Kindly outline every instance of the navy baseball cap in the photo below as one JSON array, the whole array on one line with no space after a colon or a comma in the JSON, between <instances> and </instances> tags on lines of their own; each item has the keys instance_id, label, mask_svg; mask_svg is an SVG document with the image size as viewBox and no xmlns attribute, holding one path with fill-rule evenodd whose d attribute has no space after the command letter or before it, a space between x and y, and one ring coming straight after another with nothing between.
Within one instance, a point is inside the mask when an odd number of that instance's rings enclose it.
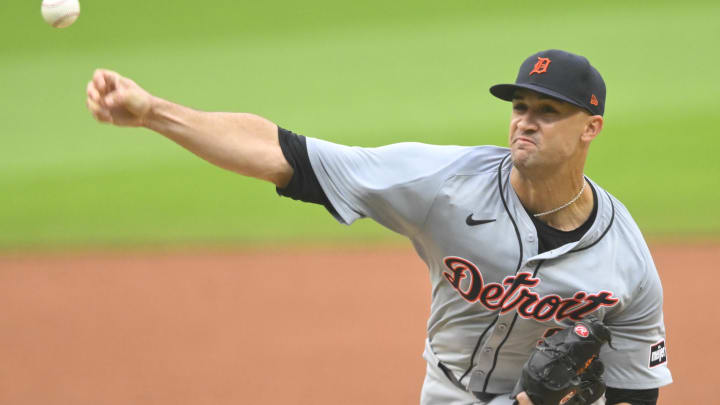
<instances>
[{"instance_id":1,"label":"navy baseball cap","mask_svg":"<svg viewBox=\"0 0 720 405\"><path fill-rule=\"evenodd\" d=\"M520 67L516 80L514 84L499 84L491 87L490 91L495 97L511 102L516 89L528 89L574 105L584 109L594 115L603 115L605 107L606 87L601 75L589 62L585 57L560 50L545 50L532 55L525 60Z\"/></svg>"}]
</instances>

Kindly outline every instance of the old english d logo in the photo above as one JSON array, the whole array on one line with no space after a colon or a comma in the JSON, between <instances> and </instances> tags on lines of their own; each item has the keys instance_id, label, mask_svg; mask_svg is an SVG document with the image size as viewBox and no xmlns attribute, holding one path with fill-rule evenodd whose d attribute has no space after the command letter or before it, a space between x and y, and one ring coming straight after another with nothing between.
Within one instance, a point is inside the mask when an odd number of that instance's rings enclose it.
<instances>
[{"instance_id":1,"label":"old english d logo","mask_svg":"<svg viewBox=\"0 0 720 405\"><path fill-rule=\"evenodd\" d=\"M530 73L529 76L530 76L535 73L540 74L542 74L546 72L551 61L549 58L538 57L538 60L533 69Z\"/></svg>"}]
</instances>

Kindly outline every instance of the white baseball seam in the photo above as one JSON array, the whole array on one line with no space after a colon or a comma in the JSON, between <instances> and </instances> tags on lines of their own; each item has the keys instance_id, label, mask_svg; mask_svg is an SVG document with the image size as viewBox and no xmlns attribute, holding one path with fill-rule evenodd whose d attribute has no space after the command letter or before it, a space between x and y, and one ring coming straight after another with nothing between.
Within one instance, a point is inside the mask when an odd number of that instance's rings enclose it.
<instances>
[{"instance_id":1,"label":"white baseball seam","mask_svg":"<svg viewBox=\"0 0 720 405\"><path fill-rule=\"evenodd\" d=\"M43 3L42 6L44 8L55 8L63 5L67 0L58 0L58 1L51 3Z\"/></svg>"},{"instance_id":2,"label":"white baseball seam","mask_svg":"<svg viewBox=\"0 0 720 405\"><path fill-rule=\"evenodd\" d=\"M79 16L79 12L73 12L63 15L54 21L52 25L57 28L58 26L62 25L63 22L70 17L75 17Z\"/></svg>"}]
</instances>

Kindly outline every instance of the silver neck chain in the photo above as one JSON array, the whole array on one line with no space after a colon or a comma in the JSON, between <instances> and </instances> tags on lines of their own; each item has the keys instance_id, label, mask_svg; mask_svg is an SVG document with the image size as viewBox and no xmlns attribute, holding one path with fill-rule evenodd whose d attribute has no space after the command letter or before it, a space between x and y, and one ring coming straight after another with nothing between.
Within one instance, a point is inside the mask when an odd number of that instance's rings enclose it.
<instances>
[{"instance_id":1,"label":"silver neck chain","mask_svg":"<svg viewBox=\"0 0 720 405\"><path fill-rule=\"evenodd\" d=\"M584 178L583 180L583 184L578 194L572 199L568 202L554 209L545 212L534 214L533 215L534 217L538 217L543 216L554 213L567 207L571 205L577 201L582 194L586 186L586 182Z\"/></svg>"}]
</instances>

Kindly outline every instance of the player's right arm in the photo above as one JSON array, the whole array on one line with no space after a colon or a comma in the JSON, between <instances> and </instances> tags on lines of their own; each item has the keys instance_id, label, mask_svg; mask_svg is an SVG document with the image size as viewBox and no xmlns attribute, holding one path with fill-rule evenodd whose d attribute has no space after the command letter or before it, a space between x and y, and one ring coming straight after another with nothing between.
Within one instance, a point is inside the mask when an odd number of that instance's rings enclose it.
<instances>
[{"instance_id":1,"label":"player's right arm","mask_svg":"<svg viewBox=\"0 0 720 405\"><path fill-rule=\"evenodd\" d=\"M205 112L194 110L151 95L131 80L112 71L99 69L94 74L87 87L87 107L98 121L120 126L145 127L162 134L198 156L218 166L237 173L271 182L282 188L288 184L293 174L293 169L285 158L279 145L277 125L259 116L245 113Z\"/></svg>"}]
</instances>

